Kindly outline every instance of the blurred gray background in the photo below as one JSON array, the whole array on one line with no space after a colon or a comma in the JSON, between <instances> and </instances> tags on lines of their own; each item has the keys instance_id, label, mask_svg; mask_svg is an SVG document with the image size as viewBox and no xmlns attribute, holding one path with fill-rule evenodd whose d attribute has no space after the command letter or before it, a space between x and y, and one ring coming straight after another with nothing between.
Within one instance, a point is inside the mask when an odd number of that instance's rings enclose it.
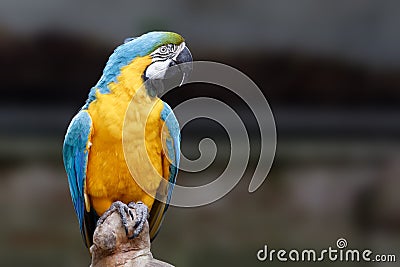
<instances>
[{"instance_id":1,"label":"blurred gray background","mask_svg":"<svg viewBox=\"0 0 400 267\"><path fill-rule=\"evenodd\" d=\"M153 30L166 30L178 32L184 36L195 60L210 60L226 63L244 72L258 84L271 106L276 120L278 137L276 158L268 179L258 191L249 195L247 188L259 153L259 132L248 107L226 89L200 84L186 85L165 96L165 100L173 106L196 96L213 97L231 105L245 122L250 136L252 156L245 177L233 191L218 202L199 208L170 208L162 229L153 246L154 256L180 266L261 266L265 264L257 261L256 254L265 244L274 249L310 248L321 249L334 246L337 239L344 236L352 248L370 249L377 253L396 253L399 262L400 234L400 85L400 1L351 0L327 1L255 1L134 1L0 0L0 69L1 73L0 122L0 199L3 207L0 225L0 259L3 266L89 266L89 256L82 242L69 194L67 179L63 169L61 152L64 133L71 118L84 103L89 89L97 82L109 55L126 37L135 36ZM210 170L197 174L181 172L178 177L179 184L203 184L219 176L226 165L229 155L229 141L222 127L210 120L198 120L187 125L182 132L184 154L193 159L199 156L198 141L208 136L216 140L220 151ZM325 263L330 266L352 266L350 262Z\"/></svg>"}]
</instances>

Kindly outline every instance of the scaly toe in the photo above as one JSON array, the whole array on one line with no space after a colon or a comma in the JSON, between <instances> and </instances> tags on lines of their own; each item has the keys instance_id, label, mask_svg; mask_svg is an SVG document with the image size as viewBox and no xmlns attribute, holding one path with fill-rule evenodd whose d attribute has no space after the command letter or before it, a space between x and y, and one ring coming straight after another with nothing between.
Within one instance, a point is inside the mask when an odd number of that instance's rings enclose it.
<instances>
[{"instance_id":1,"label":"scaly toe","mask_svg":"<svg viewBox=\"0 0 400 267\"><path fill-rule=\"evenodd\" d=\"M128 238L134 238L138 236L141 232L147 220L148 216L148 210L147 206L142 203L144 202L138 202L135 204L136 203L131 203L130 202L129 207L134 208L136 213L135 224L135 229L132 236Z\"/></svg>"}]
</instances>

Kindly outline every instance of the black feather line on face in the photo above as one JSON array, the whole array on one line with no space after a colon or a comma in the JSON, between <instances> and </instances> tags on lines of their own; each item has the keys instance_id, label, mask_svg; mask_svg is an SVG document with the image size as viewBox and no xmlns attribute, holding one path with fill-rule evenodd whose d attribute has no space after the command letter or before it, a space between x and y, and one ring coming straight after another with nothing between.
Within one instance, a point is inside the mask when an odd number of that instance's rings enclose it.
<instances>
[{"instance_id":1,"label":"black feather line on face","mask_svg":"<svg viewBox=\"0 0 400 267\"><path fill-rule=\"evenodd\" d=\"M172 58L175 56L179 46L178 46L174 44L167 44L155 50L151 55L153 59L156 58L162 58L160 59L166 58L164 59ZM168 51L164 52L160 52L161 48L164 48Z\"/></svg>"},{"instance_id":2,"label":"black feather line on face","mask_svg":"<svg viewBox=\"0 0 400 267\"><path fill-rule=\"evenodd\" d=\"M153 59L152 63L158 62L165 61L172 58L171 56L171 58L167 58Z\"/></svg>"}]
</instances>

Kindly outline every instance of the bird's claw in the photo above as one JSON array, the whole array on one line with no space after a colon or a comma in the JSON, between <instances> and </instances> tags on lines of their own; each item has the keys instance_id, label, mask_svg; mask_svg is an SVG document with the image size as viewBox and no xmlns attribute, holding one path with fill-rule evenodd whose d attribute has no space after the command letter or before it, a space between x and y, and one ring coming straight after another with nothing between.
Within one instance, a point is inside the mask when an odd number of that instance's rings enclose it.
<instances>
[{"instance_id":1,"label":"bird's claw","mask_svg":"<svg viewBox=\"0 0 400 267\"><path fill-rule=\"evenodd\" d=\"M147 206L142 202L140 201L136 203L133 202L129 203L128 207L134 209L135 209L136 214L135 223L135 229L132 236L128 237L129 239L134 238L138 236L141 232L149 216L148 210Z\"/></svg>"},{"instance_id":2,"label":"bird's claw","mask_svg":"<svg viewBox=\"0 0 400 267\"><path fill-rule=\"evenodd\" d=\"M99 219L97 222L97 226L101 225L107 218L110 215L116 210L120 216L123 225L127 236L130 239L137 237L140 234L149 215L147 206L142 203L144 202L138 202L136 203L132 202L127 205L120 201L115 201L110 207ZM130 230L130 221L134 221L135 223L133 227L133 234L129 236ZM132 213L131 209L135 209L136 216Z\"/></svg>"}]
</instances>

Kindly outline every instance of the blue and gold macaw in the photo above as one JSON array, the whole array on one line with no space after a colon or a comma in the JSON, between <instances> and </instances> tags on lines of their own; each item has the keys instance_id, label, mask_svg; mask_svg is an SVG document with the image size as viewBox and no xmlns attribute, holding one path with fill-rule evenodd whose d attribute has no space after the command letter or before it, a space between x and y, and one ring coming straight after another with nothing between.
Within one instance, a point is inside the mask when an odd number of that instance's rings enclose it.
<instances>
[{"instance_id":1,"label":"blue and gold macaw","mask_svg":"<svg viewBox=\"0 0 400 267\"><path fill-rule=\"evenodd\" d=\"M178 64L192 61L192 57L182 37L173 32L150 32L139 37L127 39L124 44L119 46L110 57L99 81L91 90L85 105L71 121L65 137L63 149L63 158L75 211L79 220L80 230L86 245L90 248L96 223L111 209L118 209L127 233L126 219L129 214L126 204L141 211L137 225L132 236L138 235L148 216L147 211L141 203L145 204L150 212L149 224L151 240L157 233L169 202L173 187L167 189L168 195L165 202L156 200L139 186L133 178L125 157L130 158L136 174L145 179L148 174L142 171L142 159L135 154L135 130L145 132L145 142L148 156L154 169L165 179L174 184L176 178L180 156L180 135L178 123L170 107L157 96L157 88L151 85L165 78L169 69ZM133 131L129 139L132 144L123 144L122 140L124 123L128 119ZM152 107L151 112L147 114L142 114L143 107L150 103ZM179 68L184 79L191 67ZM147 186L156 190L159 185L150 180ZM131 115L127 118L126 113L129 105L134 108L129 111ZM145 90L138 90L145 83ZM124 151L124 146L133 148Z\"/></svg>"}]
</instances>

